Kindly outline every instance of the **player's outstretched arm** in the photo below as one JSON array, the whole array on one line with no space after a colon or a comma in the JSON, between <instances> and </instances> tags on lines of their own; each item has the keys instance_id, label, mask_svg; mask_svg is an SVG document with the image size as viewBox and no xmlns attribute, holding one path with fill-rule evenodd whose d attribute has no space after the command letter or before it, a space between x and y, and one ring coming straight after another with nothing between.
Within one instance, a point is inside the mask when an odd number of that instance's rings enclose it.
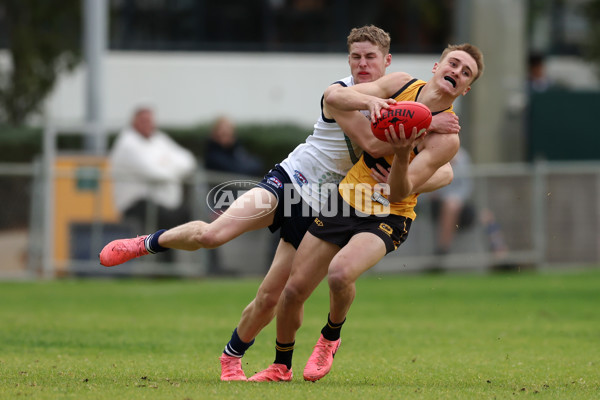
<instances>
[{"instance_id":1,"label":"player's outstretched arm","mask_svg":"<svg viewBox=\"0 0 600 400\"><path fill-rule=\"evenodd\" d=\"M457 152L460 145L459 135L444 135L428 134L423 143L418 154L411 162L408 171L408 178L413 184L413 189L411 193L431 192L445 186L442 181L437 181L442 175L436 177L435 174L439 172L443 173L447 169L452 171L451 167L447 165Z\"/></svg>"},{"instance_id":2,"label":"player's outstretched arm","mask_svg":"<svg viewBox=\"0 0 600 400\"><path fill-rule=\"evenodd\" d=\"M348 87L337 85L332 85L328 87L324 94L325 104L340 110L346 111L359 110L366 110L370 112L372 121L379 117L381 108L388 108L390 104L394 104L396 101L389 98L409 81L412 77L405 73L398 72L386 75L373 82L363 83Z\"/></svg>"},{"instance_id":3,"label":"player's outstretched arm","mask_svg":"<svg viewBox=\"0 0 600 400\"><path fill-rule=\"evenodd\" d=\"M445 163L442 167L438 168L428 180L423 184L417 187L413 188L412 193L427 193L432 192L448 185L453 181L454 173L450 163Z\"/></svg>"},{"instance_id":4,"label":"player's outstretched arm","mask_svg":"<svg viewBox=\"0 0 600 400\"><path fill-rule=\"evenodd\" d=\"M428 135L424 138L413 139L414 134L408 139L403 139L403 132L399 132L397 136L390 136L394 132L391 126L388 140L394 145L395 155L388 181L390 188L390 201L395 202L400 201L410 194L423 190L423 186L431 179L438 170L452 159L458 150L460 143L458 135ZM409 154L404 150L412 145L418 144L421 139L424 143L422 148L411 162Z\"/></svg>"},{"instance_id":5,"label":"player's outstretched arm","mask_svg":"<svg viewBox=\"0 0 600 400\"><path fill-rule=\"evenodd\" d=\"M362 149L377 158L387 155L392 154L392 149L390 145L376 138L372 133L369 120L363 114L358 111L344 111L329 107L328 110L329 116L335 120L347 136Z\"/></svg>"},{"instance_id":6,"label":"player's outstretched arm","mask_svg":"<svg viewBox=\"0 0 600 400\"><path fill-rule=\"evenodd\" d=\"M406 137L403 125L399 124L397 135L393 125L390 125L385 131L385 135L387 140L391 145L394 151L394 156L388 178L389 191L389 200L392 202L399 202L409 195L417 185L411 180L408 174L409 166L411 162L411 154L413 149L419 145L424 139L426 134L417 137L417 128L414 127L409 137Z\"/></svg>"},{"instance_id":7,"label":"player's outstretched arm","mask_svg":"<svg viewBox=\"0 0 600 400\"><path fill-rule=\"evenodd\" d=\"M351 111L368 110L371 115L371 120L374 122L381 114L381 109L385 109L389 108L389 105L397 102L395 100L388 98L384 99L382 98L361 93L354 91L349 87L344 87L337 85L332 85L330 88L337 86L337 88L325 92L325 107L329 110L336 109L342 111Z\"/></svg>"}]
</instances>

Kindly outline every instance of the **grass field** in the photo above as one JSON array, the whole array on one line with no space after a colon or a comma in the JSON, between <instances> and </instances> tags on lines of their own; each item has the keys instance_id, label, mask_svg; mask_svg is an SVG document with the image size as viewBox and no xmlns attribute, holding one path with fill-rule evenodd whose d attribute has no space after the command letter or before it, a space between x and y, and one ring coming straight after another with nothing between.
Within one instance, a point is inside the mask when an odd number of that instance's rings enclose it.
<instances>
[{"instance_id":1,"label":"grass field","mask_svg":"<svg viewBox=\"0 0 600 400\"><path fill-rule=\"evenodd\" d=\"M358 281L358 295L342 332L343 341L330 374L316 384L302 381L302 370L327 316L328 292L322 284L307 304L304 325L297 336L294 369L296 375L292 383L220 383L218 358L240 316L240 312L256 291L259 280L69 280L46 282L0 282L0 399L34 398L39 399L320 399L508 399L520 398L551 399L600 399L600 269L575 272L520 273L496 275L371 275ZM248 375L269 365L274 357L275 330L272 323L258 338L243 360Z\"/></svg>"}]
</instances>

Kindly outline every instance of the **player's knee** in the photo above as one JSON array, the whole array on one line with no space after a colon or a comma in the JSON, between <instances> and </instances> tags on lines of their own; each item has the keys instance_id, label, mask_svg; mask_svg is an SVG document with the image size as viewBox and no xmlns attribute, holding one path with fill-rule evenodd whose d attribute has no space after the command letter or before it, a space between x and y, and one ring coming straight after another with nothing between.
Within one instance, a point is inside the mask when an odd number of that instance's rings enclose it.
<instances>
[{"instance_id":1,"label":"player's knee","mask_svg":"<svg viewBox=\"0 0 600 400\"><path fill-rule=\"evenodd\" d=\"M220 237L218 233L212 230L208 229L202 229L195 233L194 240L198 243L199 247L211 249L216 248L224 244L223 240Z\"/></svg>"},{"instance_id":2,"label":"player's knee","mask_svg":"<svg viewBox=\"0 0 600 400\"><path fill-rule=\"evenodd\" d=\"M288 282L288 283L284 289L282 295L283 299L283 303L287 305L287 304L302 303L305 296L305 292L302 287L292 282Z\"/></svg>"},{"instance_id":3,"label":"player's knee","mask_svg":"<svg viewBox=\"0 0 600 400\"><path fill-rule=\"evenodd\" d=\"M328 285L332 291L336 291L343 290L353 283L353 278L348 274L346 269L342 268L330 268L328 275Z\"/></svg>"},{"instance_id":4,"label":"player's knee","mask_svg":"<svg viewBox=\"0 0 600 400\"><path fill-rule=\"evenodd\" d=\"M280 293L275 293L271 291L267 292L268 291L259 291L255 299L254 305L258 311L262 314L270 313L274 313L280 297Z\"/></svg>"}]
</instances>

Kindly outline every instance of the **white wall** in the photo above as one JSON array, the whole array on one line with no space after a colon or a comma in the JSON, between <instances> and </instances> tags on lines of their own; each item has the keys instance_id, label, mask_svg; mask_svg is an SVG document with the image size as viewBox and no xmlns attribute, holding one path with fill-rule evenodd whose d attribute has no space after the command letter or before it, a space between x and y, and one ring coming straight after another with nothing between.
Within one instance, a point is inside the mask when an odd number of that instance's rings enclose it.
<instances>
[{"instance_id":1,"label":"white wall","mask_svg":"<svg viewBox=\"0 0 600 400\"><path fill-rule=\"evenodd\" d=\"M319 113L319 102L324 89L332 82L349 74L347 56L343 54L221 53L182 53L108 52L105 61L105 104L106 127L116 129L128 122L133 107L140 102L149 102L156 105L160 126L188 126L212 121L217 114L227 114L237 122L291 122L311 127ZM54 90L45 103L45 113L42 119L34 118L40 124L46 121L61 125L79 125L83 123L85 112L85 66L81 65L74 72L60 77ZM558 82L574 89L600 89L592 67L578 59L553 57L548 60L548 74ZM438 55L395 55L387 72L403 70L421 79L428 79ZM482 93L482 104L490 104L490 96L496 97L498 92L484 90L483 81L477 84L477 91ZM5 71L10 68L10 60L6 52L0 52L0 69ZM495 80L494 68L489 64L483 80Z\"/></svg>"},{"instance_id":2,"label":"white wall","mask_svg":"<svg viewBox=\"0 0 600 400\"><path fill-rule=\"evenodd\" d=\"M348 75L347 55L246 53L164 53L108 52L105 62L105 113L107 127L117 127L128 121L133 107L140 102L149 102L156 106L160 125L171 126L183 126L210 121L218 114L227 114L237 122L265 122L284 121L312 126L319 114L319 102L324 89L332 82ZM45 112L47 120L57 123L70 125L83 122L85 112L84 94L85 86L85 69L83 65L73 73L60 78L54 91L46 103ZM401 70L423 79L429 79L436 56L406 56L394 56L388 72Z\"/></svg>"},{"instance_id":3,"label":"white wall","mask_svg":"<svg viewBox=\"0 0 600 400\"><path fill-rule=\"evenodd\" d=\"M547 74L555 84L569 89L586 91L591 90L600 90L600 80L593 66L588 63L584 62L578 57L553 57L546 59L546 70Z\"/></svg>"}]
</instances>

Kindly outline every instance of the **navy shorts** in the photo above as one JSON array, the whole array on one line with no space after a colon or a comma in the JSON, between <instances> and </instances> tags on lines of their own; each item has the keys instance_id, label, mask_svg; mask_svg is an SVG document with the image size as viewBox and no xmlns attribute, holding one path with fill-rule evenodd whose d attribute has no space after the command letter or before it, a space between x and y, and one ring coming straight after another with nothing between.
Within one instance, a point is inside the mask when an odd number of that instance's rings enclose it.
<instances>
[{"instance_id":1,"label":"navy shorts","mask_svg":"<svg viewBox=\"0 0 600 400\"><path fill-rule=\"evenodd\" d=\"M294 202L290 201L289 191L293 190L293 184L289 176L281 166L278 164L266 174L258 186L271 192L277 197L278 203L275 211L273 223L268 228L273 232L280 228L280 237L285 241L291 244L297 249L309 227L317 214L309 205L302 200ZM294 197L298 198L299 194L296 192ZM286 196L286 186L288 192Z\"/></svg>"},{"instance_id":2,"label":"navy shorts","mask_svg":"<svg viewBox=\"0 0 600 400\"><path fill-rule=\"evenodd\" d=\"M345 202L338 191L337 195L330 196L329 201L330 210L335 209L340 210L335 216L324 216L321 214L316 218L309 228L309 232L318 238L343 248L350 240L355 235L362 232L369 232L381 238L385 244L387 254L397 249L406 239L408 235L412 221L412 219L397 215L391 214L385 217L373 215L357 214L355 209ZM345 210L349 211L349 215L343 215L341 210ZM336 201L337 203L336 208L331 208Z\"/></svg>"}]
</instances>

